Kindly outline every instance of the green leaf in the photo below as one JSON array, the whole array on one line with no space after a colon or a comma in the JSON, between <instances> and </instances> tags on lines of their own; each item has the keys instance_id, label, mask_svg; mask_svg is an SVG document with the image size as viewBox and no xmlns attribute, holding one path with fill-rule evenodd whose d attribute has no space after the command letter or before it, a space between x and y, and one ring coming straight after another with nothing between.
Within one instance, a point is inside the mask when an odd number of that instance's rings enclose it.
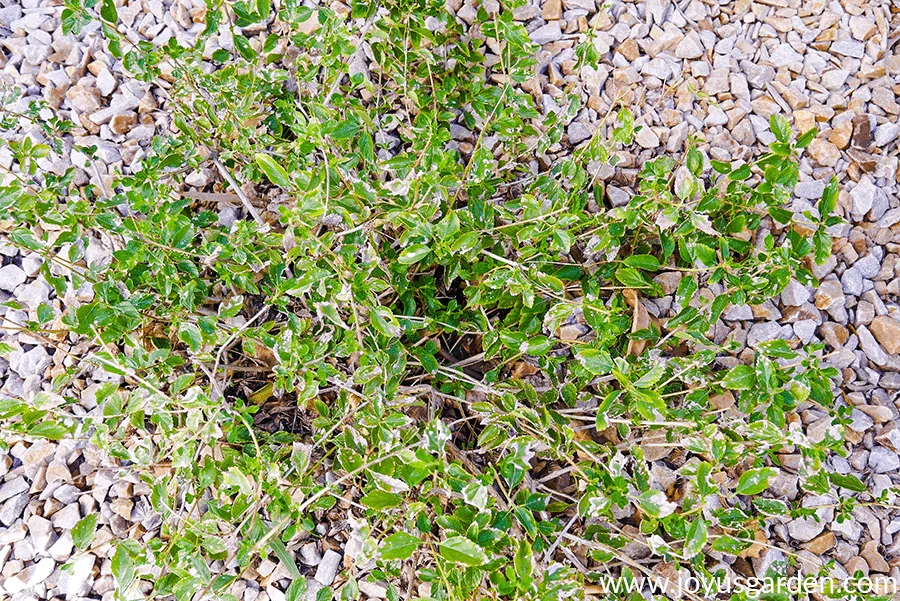
<instances>
[{"instance_id":1,"label":"green leaf","mask_svg":"<svg viewBox=\"0 0 900 601\"><path fill-rule=\"evenodd\" d=\"M111 571L117 582L120 590L128 587L133 581L135 576L135 572L133 560L122 545L119 545L116 550L112 558L111 565Z\"/></svg>"},{"instance_id":2,"label":"green leaf","mask_svg":"<svg viewBox=\"0 0 900 601\"><path fill-rule=\"evenodd\" d=\"M802 149L807 147L815 138L818 132L817 128L813 127L802 134L797 140L795 145L797 149Z\"/></svg>"},{"instance_id":3,"label":"green leaf","mask_svg":"<svg viewBox=\"0 0 900 601\"><path fill-rule=\"evenodd\" d=\"M455 536L442 541L439 546L441 556L449 561L471 567L476 567L488 562L488 558L484 551L477 545L468 539L462 536Z\"/></svg>"},{"instance_id":4,"label":"green leaf","mask_svg":"<svg viewBox=\"0 0 900 601\"><path fill-rule=\"evenodd\" d=\"M650 271L657 271L660 267L659 261L655 256L644 254L640 254L636 255L632 255L624 259L624 263L630 267L633 267Z\"/></svg>"},{"instance_id":5,"label":"green leaf","mask_svg":"<svg viewBox=\"0 0 900 601\"><path fill-rule=\"evenodd\" d=\"M254 155L257 164L271 182L281 188L285 189L291 187L291 183L289 175L280 165L267 155L262 153L258 153Z\"/></svg>"},{"instance_id":6,"label":"green leaf","mask_svg":"<svg viewBox=\"0 0 900 601\"><path fill-rule=\"evenodd\" d=\"M783 501L775 499L767 499L757 498L753 500L753 505L763 513L769 515L777 516L778 515L787 515L789 511L788 505Z\"/></svg>"},{"instance_id":7,"label":"green leaf","mask_svg":"<svg viewBox=\"0 0 900 601\"><path fill-rule=\"evenodd\" d=\"M79 549L85 550L90 544L94 538L98 519L98 513L92 513L79 520L71 530L71 535L74 545Z\"/></svg>"},{"instance_id":8,"label":"green leaf","mask_svg":"<svg viewBox=\"0 0 900 601\"><path fill-rule=\"evenodd\" d=\"M111 23L115 24L118 20L117 9L113 0L103 0L100 10L101 18Z\"/></svg>"},{"instance_id":9,"label":"green leaf","mask_svg":"<svg viewBox=\"0 0 900 601\"><path fill-rule=\"evenodd\" d=\"M363 496L360 501L362 505L371 509L385 509L398 506L403 503L403 499L400 495L376 489Z\"/></svg>"},{"instance_id":10,"label":"green leaf","mask_svg":"<svg viewBox=\"0 0 900 601\"><path fill-rule=\"evenodd\" d=\"M736 494L741 495L753 495L758 494L767 488L770 480L776 477L779 473L776 469L769 467L752 469L745 472L741 475L736 488Z\"/></svg>"},{"instance_id":11,"label":"green leaf","mask_svg":"<svg viewBox=\"0 0 900 601\"><path fill-rule=\"evenodd\" d=\"M729 390L748 390L752 388L755 382L756 377L755 370L750 366L741 364L731 368L722 381L722 385Z\"/></svg>"},{"instance_id":12,"label":"green leaf","mask_svg":"<svg viewBox=\"0 0 900 601\"><path fill-rule=\"evenodd\" d=\"M838 182L836 176L832 176L829 182L824 189L820 200L817 207L820 219L824 219L832 213L836 207L839 195L839 191Z\"/></svg>"},{"instance_id":13,"label":"green leaf","mask_svg":"<svg viewBox=\"0 0 900 601\"><path fill-rule=\"evenodd\" d=\"M580 364L589 372L594 375L605 375L611 372L614 364L608 351L599 349L585 348L578 352L576 357Z\"/></svg>"},{"instance_id":14,"label":"green leaf","mask_svg":"<svg viewBox=\"0 0 900 601\"><path fill-rule=\"evenodd\" d=\"M419 261L429 254L430 250L429 246L422 244L413 244L402 251L397 260L402 264L409 265Z\"/></svg>"},{"instance_id":15,"label":"green leaf","mask_svg":"<svg viewBox=\"0 0 900 601\"><path fill-rule=\"evenodd\" d=\"M770 115L770 129L779 142L786 143L789 141L791 133L791 128L789 122L783 115L777 114Z\"/></svg>"},{"instance_id":16,"label":"green leaf","mask_svg":"<svg viewBox=\"0 0 900 601\"><path fill-rule=\"evenodd\" d=\"M715 171L721 174L726 174L730 173L731 169L731 165L729 162L725 162L716 160L711 160L710 163L714 171Z\"/></svg>"},{"instance_id":17,"label":"green leaf","mask_svg":"<svg viewBox=\"0 0 900 601\"><path fill-rule=\"evenodd\" d=\"M657 490L648 490L640 495L638 501L643 510L651 517L658 519L664 518L672 514L676 508L675 504L670 502L664 492Z\"/></svg>"},{"instance_id":18,"label":"green leaf","mask_svg":"<svg viewBox=\"0 0 900 601\"><path fill-rule=\"evenodd\" d=\"M692 524L687 533L684 545L683 556L685 559L689 559L699 554L702 550L708 539L708 525L703 517L697 517Z\"/></svg>"},{"instance_id":19,"label":"green leaf","mask_svg":"<svg viewBox=\"0 0 900 601\"><path fill-rule=\"evenodd\" d=\"M616 279L623 285L629 288L654 288L654 283L644 274L636 269L628 267L620 267L615 274Z\"/></svg>"},{"instance_id":20,"label":"green leaf","mask_svg":"<svg viewBox=\"0 0 900 601\"><path fill-rule=\"evenodd\" d=\"M828 476L830 481L837 486L855 492L866 492L868 487L856 476L852 474L847 474L829 473Z\"/></svg>"},{"instance_id":21,"label":"green leaf","mask_svg":"<svg viewBox=\"0 0 900 601\"><path fill-rule=\"evenodd\" d=\"M274 536L269 543L269 547L278 558L282 564L287 570L293 579L302 577L302 575L298 568L292 555L287 549L285 544L278 536Z\"/></svg>"},{"instance_id":22,"label":"green leaf","mask_svg":"<svg viewBox=\"0 0 900 601\"><path fill-rule=\"evenodd\" d=\"M688 150L686 163L689 172L696 177L701 174L703 166L703 155L692 145Z\"/></svg>"},{"instance_id":23,"label":"green leaf","mask_svg":"<svg viewBox=\"0 0 900 601\"><path fill-rule=\"evenodd\" d=\"M331 133L330 137L335 140L353 138L359 130L359 124L357 121L348 119L340 122Z\"/></svg>"},{"instance_id":24,"label":"green leaf","mask_svg":"<svg viewBox=\"0 0 900 601\"><path fill-rule=\"evenodd\" d=\"M640 389L648 388L656 384L661 378L665 371L665 364L656 364L635 382L634 382L633 386Z\"/></svg>"},{"instance_id":25,"label":"green leaf","mask_svg":"<svg viewBox=\"0 0 900 601\"><path fill-rule=\"evenodd\" d=\"M732 181L742 181L748 179L752 173L750 165L744 164L734 170L728 175L728 179Z\"/></svg>"},{"instance_id":26,"label":"green leaf","mask_svg":"<svg viewBox=\"0 0 900 601\"><path fill-rule=\"evenodd\" d=\"M53 421L44 421L39 423L30 425L27 430L28 434L32 436L54 440L60 440L69 433L69 429L60 423Z\"/></svg>"},{"instance_id":27,"label":"green leaf","mask_svg":"<svg viewBox=\"0 0 900 601\"><path fill-rule=\"evenodd\" d=\"M185 322L180 324L178 333L179 339L189 347L195 353L199 351L202 345L202 334L198 326L192 323Z\"/></svg>"},{"instance_id":28,"label":"green leaf","mask_svg":"<svg viewBox=\"0 0 900 601\"><path fill-rule=\"evenodd\" d=\"M242 35L234 35L233 42L239 53L245 60L251 61L256 58L256 52L250 44L249 40Z\"/></svg>"},{"instance_id":29,"label":"green leaf","mask_svg":"<svg viewBox=\"0 0 900 601\"><path fill-rule=\"evenodd\" d=\"M739 540L729 535L724 535L719 537L712 543L711 548L712 550L733 555L737 555L751 546L751 542Z\"/></svg>"},{"instance_id":30,"label":"green leaf","mask_svg":"<svg viewBox=\"0 0 900 601\"><path fill-rule=\"evenodd\" d=\"M422 543L420 539L405 532L398 532L384 539L380 551L382 559L389 560L393 560L398 559L402 560L410 557Z\"/></svg>"}]
</instances>

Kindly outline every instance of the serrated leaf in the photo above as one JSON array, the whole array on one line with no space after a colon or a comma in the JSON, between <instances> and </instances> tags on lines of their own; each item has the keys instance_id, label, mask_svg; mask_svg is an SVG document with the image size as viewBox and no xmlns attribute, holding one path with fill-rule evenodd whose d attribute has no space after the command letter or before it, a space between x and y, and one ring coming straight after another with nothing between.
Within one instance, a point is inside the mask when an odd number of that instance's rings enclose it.
<instances>
[{"instance_id":1,"label":"serrated leaf","mask_svg":"<svg viewBox=\"0 0 900 601\"><path fill-rule=\"evenodd\" d=\"M699 554L702 550L708 539L708 525L703 517L697 517L688 530L685 540L683 552L683 558L689 559Z\"/></svg>"},{"instance_id":2,"label":"serrated leaf","mask_svg":"<svg viewBox=\"0 0 900 601\"><path fill-rule=\"evenodd\" d=\"M812 141L816 136L818 132L817 128L813 127L802 134L797 140L795 145L797 149L802 149L807 147Z\"/></svg>"},{"instance_id":3,"label":"serrated leaf","mask_svg":"<svg viewBox=\"0 0 900 601\"><path fill-rule=\"evenodd\" d=\"M447 539L439 544L440 555L451 562L471 567L476 567L488 562L488 558L484 551L476 544L463 536L455 536Z\"/></svg>"},{"instance_id":4,"label":"serrated leaf","mask_svg":"<svg viewBox=\"0 0 900 601\"><path fill-rule=\"evenodd\" d=\"M419 261L429 254L430 250L429 246L422 244L414 244L404 249L399 255L398 260L401 264L409 265Z\"/></svg>"},{"instance_id":5,"label":"serrated leaf","mask_svg":"<svg viewBox=\"0 0 900 601\"><path fill-rule=\"evenodd\" d=\"M134 562L123 546L119 545L112 558L111 565L112 574L116 580L120 589L125 589L131 584L135 576Z\"/></svg>"},{"instance_id":6,"label":"serrated leaf","mask_svg":"<svg viewBox=\"0 0 900 601\"><path fill-rule=\"evenodd\" d=\"M103 0L100 9L101 18L111 23L116 23L118 19L117 9L113 0Z\"/></svg>"},{"instance_id":7,"label":"serrated leaf","mask_svg":"<svg viewBox=\"0 0 900 601\"><path fill-rule=\"evenodd\" d=\"M27 429L28 434L32 436L54 440L60 440L69 433L69 429L60 423L53 421L45 421L30 425Z\"/></svg>"},{"instance_id":8,"label":"serrated leaf","mask_svg":"<svg viewBox=\"0 0 900 601\"><path fill-rule=\"evenodd\" d=\"M722 381L723 386L730 390L748 390L754 386L756 375L755 370L750 366L741 364L734 367L726 374Z\"/></svg>"},{"instance_id":9,"label":"serrated leaf","mask_svg":"<svg viewBox=\"0 0 900 601\"><path fill-rule=\"evenodd\" d=\"M336 140L341 139L349 139L354 137L359 130L359 123L354 120L344 120L337 125L330 135L331 138Z\"/></svg>"},{"instance_id":10,"label":"serrated leaf","mask_svg":"<svg viewBox=\"0 0 900 601\"><path fill-rule=\"evenodd\" d=\"M739 479L735 493L741 495L754 495L760 493L768 488L769 482L779 474L776 469L769 467L750 469L743 473Z\"/></svg>"},{"instance_id":11,"label":"serrated leaf","mask_svg":"<svg viewBox=\"0 0 900 601\"><path fill-rule=\"evenodd\" d=\"M630 288L642 289L645 288L654 288L653 282L649 280L645 274L638 270L630 267L619 267L615 273L616 279L623 285Z\"/></svg>"},{"instance_id":12,"label":"serrated leaf","mask_svg":"<svg viewBox=\"0 0 900 601\"><path fill-rule=\"evenodd\" d=\"M664 518L672 514L676 508L675 504L669 501L665 493L658 490L650 490L641 494L638 501L642 509L651 517L658 519Z\"/></svg>"},{"instance_id":13,"label":"serrated leaf","mask_svg":"<svg viewBox=\"0 0 900 601\"><path fill-rule=\"evenodd\" d=\"M180 324L178 333L179 339L189 347L195 353L199 351L202 345L202 334L198 326L192 323L185 322Z\"/></svg>"},{"instance_id":14,"label":"serrated leaf","mask_svg":"<svg viewBox=\"0 0 900 601\"><path fill-rule=\"evenodd\" d=\"M577 353L576 357L580 364L589 372L594 375L605 375L611 372L614 365L611 356L606 350L596 349L583 349Z\"/></svg>"},{"instance_id":15,"label":"serrated leaf","mask_svg":"<svg viewBox=\"0 0 900 601\"><path fill-rule=\"evenodd\" d=\"M787 119L783 115L777 114L771 114L769 122L771 131L779 142L786 143L789 141L791 133L790 125Z\"/></svg>"},{"instance_id":16,"label":"serrated leaf","mask_svg":"<svg viewBox=\"0 0 900 601\"><path fill-rule=\"evenodd\" d=\"M633 267L650 271L657 271L660 267L659 261L655 256L644 254L640 254L636 255L632 255L624 259L624 263L630 267Z\"/></svg>"},{"instance_id":17,"label":"serrated leaf","mask_svg":"<svg viewBox=\"0 0 900 601\"><path fill-rule=\"evenodd\" d=\"M380 551L381 558L387 560L406 559L410 557L423 542L419 539L405 532L398 532L384 539Z\"/></svg>"},{"instance_id":18,"label":"serrated leaf","mask_svg":"<svg viewBox=\"0 0 900 601\"><path fill-rule=\"evenodd\" d=\"M98 517L98 513L92 513L79 520L71 530L71 535L73 543L78 549L86 549L94 539Z\"/></svg>"},{"instance_id":19,"label":"serrated leaf","mask_svg":"<svg viewBox=\"0 0 900 601\"><path fill-rule=\"evenodd\" d=\"M765 514L774 516L779 515L787 515L789 511L788 505L783 501L775 499L767 499L757 498L753 500L753 505L760 511Z\"/></svg>"},{"instance_id":20,"label":"serrated leaf","mask_svg":"<svg viewBox=\"0 0 900 601\"><path fill-rule=\"evenodd\" d=\"M361 504L372 509L385 509L398 506L403 503L403 498L399 495L385 491L374 489L360 499Z\"/></svg>"},{"instance_id":21,"label":"serrated leaf","mask_svg":"<svg viewBox=\"0 0 900 601\"><path fill-rule=\"evenodd\" d=\"M865 492L868 490L866 486L857 476L850 474L828 473L829 479L836 486L855 492Z\"/></svg>"},{"instance_id":22,"label":"serrated leaf","mask_svg":"<svg viewBox=\"0 0 900 601\"><path fill-rule=\"evenodd\" d=\"M750 542L742 541L728 535L724 535L719 537L712 543L711 548L712 550L733 555L737 555L751 546Z\"/></svg>"},{"instance_id":23,"label":"serrated leaf","mask_svg":"<svg viewBox=\"0 0 900 601\"><path fill-rule=\"evenodd\" d=\"M823 190L822 195L817 207L819 213L820 219L824 219L830 215L836 207L839 195L839 188L836 176L832 176L828 183Z\"/></svg>"}]
</instances>

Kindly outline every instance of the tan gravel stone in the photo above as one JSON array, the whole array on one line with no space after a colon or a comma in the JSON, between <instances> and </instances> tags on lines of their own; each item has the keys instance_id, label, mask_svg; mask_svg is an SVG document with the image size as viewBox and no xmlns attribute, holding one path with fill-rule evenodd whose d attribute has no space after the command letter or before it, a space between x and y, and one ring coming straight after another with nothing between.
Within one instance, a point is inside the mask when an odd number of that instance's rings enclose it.
<instances>
[{"instance_id":1,"label":"tan gravel stone","mask_svg":"<svg viewBox=\"0 0 900 601\"><path fill-rule=\"evenodd\" d=\"M869 328L881 346L890 354L897 354L900 350L900 322L891 317L881 315L874 318L869 327Z\"/></svg>"},{"instance_id":2,"label":"tan gravel stone","mask_svg":"<svg viewBox=\"0 0 900 601\"><path fill-rule=\"evenodd\" d=\"M835 166L840 157L840 151L834 144L828 141L817 138L812 142L808 148L810 156L814 159L821 165L831 167Z\"/></svg>"},{"instance_id":3,"label":"tan gravel stone","mask_svg":"<svg viewBox=\"0 0 900 601\"><path fill-rule=\"evenodd\" d=\"M817 555L823 554L835 546L835 536L833 532L829 531L820 535L811 541L803 545L803 548Z\"/></svg>"},{"instance_id":4,"label":"tan gravel stone","mask_svg":"<svg viewBox=\"0 0 900 601\"><path fill-rule=\"evenodd\" d=\"M887 573L890 571L890 566L878 550L879 542L875 540L871 540L864 545L859 555L864 558L872 572Z\"/></svg>"},{"instance_id":5,"label":"tan gravel stone","mask_svg":"<svg viewBox=\"0 0 900 601\"><path fill-rule=\"evenodd\" d=\"M89 87L82 85L74 85L66 93L66 98L71 106L79 112L89 114L98 110L101 105L100 92L94 87Z\"/></svg>"},{"instance_id":6,"label":"tan gravel stone","mask_svg":"<svg viewBox=\"0 0 900 601\"><path fill-rule=\"evenodd\" d=\"M124 498L116 498L110 504L110 509L116 514L126 519L130 519L134 505L132 500Z\"/></svg>"},{"instance_id":7,"label":"tan gravel stone","mask_svg":"<svg viewBox=\"0 0 900 601\"><path fill-rule=\"evenodd\" d=\"M852 122L848 119L844 119L834 125L830 134L829 133L828 141L839 149L844 149L849 146L853 128Z\"/></svg>"},{"instance_id":8,"label":"tan gravel stone","mask_svg":"<svg viewBox=\"0 0 900 601\"><path fill-rule=\"evenodd\" d=\"M553 20L557 20L562 18L562 0L545 0L542 6L541 15L543 19L548 21Z\"/></svg>"}]
</instances>

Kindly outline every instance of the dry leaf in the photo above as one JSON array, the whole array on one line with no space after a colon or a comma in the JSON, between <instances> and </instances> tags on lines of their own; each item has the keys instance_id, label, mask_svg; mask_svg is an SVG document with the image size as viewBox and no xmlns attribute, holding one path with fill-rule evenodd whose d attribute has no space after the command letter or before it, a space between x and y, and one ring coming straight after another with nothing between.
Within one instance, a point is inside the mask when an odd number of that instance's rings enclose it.
<instances>
[{"instance_id":1,"label":"dry leaf","mask_svg":"<svg viewBox=\"0 0 900 601\"><path fill-rule=\"evenodd\" d=\"M632 333L649 327L651 322L649 314L639 299L637 291L632 289L625 289L623 292L626 301L633 311ZM646 346L646 341L640 340L630 340L627 352L630 355L640 355L644 350Z\"/></svg>"},{"instance_id":2,"label":"dry leaf","mask_svg":"<svg viewBox=\"0 0 900 601\"><path fill-rule=\"evenodd\" d=\"M755 559L759 557L764 550L766 549L769 542L765 534L760 529L756 529L754 533L754 538L757 542L753 544L738 555L738 557Z\"/></svg>"}]
</instances>

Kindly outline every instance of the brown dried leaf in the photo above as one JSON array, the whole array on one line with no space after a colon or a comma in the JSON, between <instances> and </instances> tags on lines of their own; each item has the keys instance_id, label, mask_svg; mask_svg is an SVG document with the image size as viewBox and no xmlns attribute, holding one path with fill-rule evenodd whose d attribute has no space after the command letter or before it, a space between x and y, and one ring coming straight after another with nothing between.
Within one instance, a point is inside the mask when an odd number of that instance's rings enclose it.
<instances>
[{"instance_id":1,"label":"brown dried leaf","mask_svg":"<svg viewBox=\"0 0 900 601\"><path fill-rule=\"evenodd\" d=\"M769 542L765 534L760 529L756 529L754 533L754 538L757 542L753 544L738 555L738 557L755 559L759 557L766 548Z\"/></svg>"},{"instance_id":2,"label":"brown dried leaf","mask_svg":"<svg viewBox=\"0 0 900 601\"><path fill-rule=\"evenodd\" d=\"M639 299L637 291L633 289L626 289L622 291L626 301L633 311L632 333L649 327L651 322L650 315ZM640 355L644 350L646 346L646 341L640 340L630 340L627 352L630 355Z\"/></svg>"}]
</instances>

